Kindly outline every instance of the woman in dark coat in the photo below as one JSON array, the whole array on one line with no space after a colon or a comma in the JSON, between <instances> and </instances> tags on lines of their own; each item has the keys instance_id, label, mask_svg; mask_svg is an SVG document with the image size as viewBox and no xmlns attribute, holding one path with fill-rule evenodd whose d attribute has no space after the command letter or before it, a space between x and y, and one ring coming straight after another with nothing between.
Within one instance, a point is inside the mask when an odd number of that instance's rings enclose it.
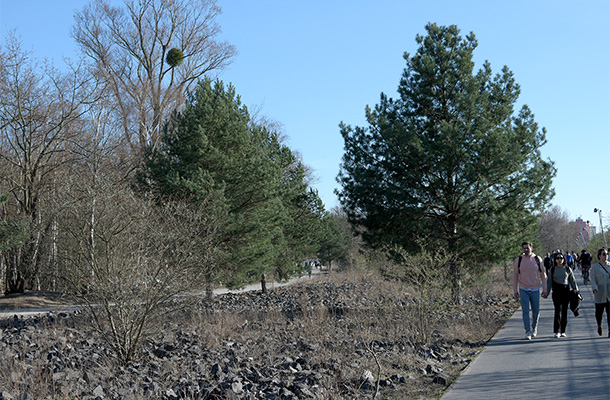
<instances>
[{"instance_id":1,"label":"woman in dark coat","mask_svg":"<svg viewBox=\"0 0 610 400\"><path fill-rule=\"evenodd\" d=\"M572 269L567 265L566 260L563 254L559 253L554 255L554 263L549 272L547 279L547 287L548 293L552 295L555 312L554 313L554 325L553 329L555 338L566 337L567 317L569 308L570 294L570 290L578 291L578 287L576 283Z\"/></svg>"}]
</instances>

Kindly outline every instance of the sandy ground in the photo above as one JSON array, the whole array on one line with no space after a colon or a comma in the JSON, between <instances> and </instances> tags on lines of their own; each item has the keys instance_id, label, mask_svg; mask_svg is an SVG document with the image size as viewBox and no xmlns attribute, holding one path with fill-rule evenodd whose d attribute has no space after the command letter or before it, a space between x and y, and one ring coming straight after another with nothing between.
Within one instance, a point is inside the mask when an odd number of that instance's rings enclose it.
<instances>
[{"instance_id":1,"label":"sandy ground","mask_svg":"<svg viewBox=\"0 0 610 400\"><path fill-rule=\"evenodd\" d=\"M4 312L16 310L26 311L29 309L51 309L60 306L69 306L79 304L69 296L58 293L47 291L27 291L22 294L15 294L0 296L0 312ZM239 290L231 290L223 288L218 288L214 290L214 294L238 293L243 291L260 290L260 283L256 283ZM277 282L269 282L266 286L270 289L308 280L312 279L305 275L300 277L296 277L286 282L279 283ZM313 276L328 272L322 272L318 269L313 269Z\"/></svg>"},{"instance_id":2,"label":"sandy ground","mask_svg":"<svg viewBox=\"0 0 610 400\"><path fill-rule=\"evenodd\" d=\"M0 296L0 310L4 311L17 310L36 308L50 308L62 305L71 305L75 303L67 296L57 293L45 291L27 291L22 294L13 294L4 296Z\"/></svg>"}]
</instances>

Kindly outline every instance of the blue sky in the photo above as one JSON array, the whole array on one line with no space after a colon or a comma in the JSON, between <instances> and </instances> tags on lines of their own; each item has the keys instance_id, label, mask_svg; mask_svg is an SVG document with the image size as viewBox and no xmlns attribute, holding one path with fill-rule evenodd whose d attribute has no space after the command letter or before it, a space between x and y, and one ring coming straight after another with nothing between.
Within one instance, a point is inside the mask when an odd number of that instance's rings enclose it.
<instances>
[{"instance_id":1,"label":"blue sky","mask_svg":"<svg viewBox=\"0 0 610 400\"><path fill-rule=\"evenodd\" d=\"M558 172L553 184L557 193L552 202L567 211L572 218L581 217L598 227L599 219L593 208L603 209L605 231L610 227L610 110L610 0L515 0L511 1L469 0L414 1L308 0L218 0L224 11L218 20L222 30L221 38L235 45L239 53L229 68L221 73L219 78L234 85L243 102L267 117L281 124L289 146L301 154L305 163L313 169L317 180L314 184L328 209L338 205L334 193L344 144L337 125L341 122L354 126L365 126L364 107L377 104L381 91L394 98L404 65L403 52L416 52L415 35L424 33L427 22L458 26L464 35L474 31L479 44L474 56L478 68L485 59L496 73L506 64L521 87L520 104L527 104L532 110L539 125L547 129L547 144L542 148L543 157L554 159ZM16 28L26 49L33 49L35 56L52 58L59 65L63 56L74 57L75 46L69 35L75 10L87 4L85 0L0 0L0 34L3 41L8 29Z\"/></svg>"}]
</instances>

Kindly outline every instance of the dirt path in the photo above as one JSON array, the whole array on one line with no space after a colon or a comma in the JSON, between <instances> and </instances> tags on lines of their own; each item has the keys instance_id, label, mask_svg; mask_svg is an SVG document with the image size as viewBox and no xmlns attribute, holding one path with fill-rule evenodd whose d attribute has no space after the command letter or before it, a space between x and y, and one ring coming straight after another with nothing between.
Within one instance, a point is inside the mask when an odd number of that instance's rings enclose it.
<instances>
[{"instance_id":1,"label":"dirt path","mask_svg":"<svg viewBox=\"0 0 610 400\"><path fill-rule=\"evenodd\" d=\"M71 305L76 304L74 300L68 296L53 292L45 291L27 291L22 294L13 294L0 297L0 311L5 311L20 310L37 308L54 308L54 307Z\"/></svg>"},{"instance_id":2,"label":"dirt path","mask_svg":"<svg viewBox=\"0 0 610 400\"><path fill-rule=\"evenodd\" d=\"M54 292L46 291L26 291L25 293L19 294L13 294L5 296L0 296L0 318L12 317L14 312L20 314L35 314L47 312L54 309L75 306L80 303L69 296ZM261 289L260 283L256 283L248 286L240 290L231 290L223 288L214 289L214 295L229 293L236 293ZM269 282L266 288L271 289L282 286L309 279L306 275L301 277L296 277L286 282ZM314 269L313 275L317 275L321 273L318 269Z\"/></svg>"}]
</instances>

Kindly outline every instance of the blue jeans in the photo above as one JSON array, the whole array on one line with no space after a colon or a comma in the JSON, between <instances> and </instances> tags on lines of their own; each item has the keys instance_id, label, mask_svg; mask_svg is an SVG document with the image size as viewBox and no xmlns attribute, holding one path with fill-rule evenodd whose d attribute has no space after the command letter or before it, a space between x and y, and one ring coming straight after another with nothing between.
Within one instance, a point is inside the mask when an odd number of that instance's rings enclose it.
<instances>
[{"instance_id":1,"label":"blue jeans","mask_svg":"<svg viewBox=\"0 0 610 400\"><path fill-rule=\"evenodd\" d=\"M539 318L540 304L540 296L539 289L532 290L519 288L519 292L521 305L522 309L523 321L525 331L531 333L537 327ZM530 327L530 319L529 315L530 309L530 305L531 303L532 315L532 323Z\"/></svg>"}]
</instances>

